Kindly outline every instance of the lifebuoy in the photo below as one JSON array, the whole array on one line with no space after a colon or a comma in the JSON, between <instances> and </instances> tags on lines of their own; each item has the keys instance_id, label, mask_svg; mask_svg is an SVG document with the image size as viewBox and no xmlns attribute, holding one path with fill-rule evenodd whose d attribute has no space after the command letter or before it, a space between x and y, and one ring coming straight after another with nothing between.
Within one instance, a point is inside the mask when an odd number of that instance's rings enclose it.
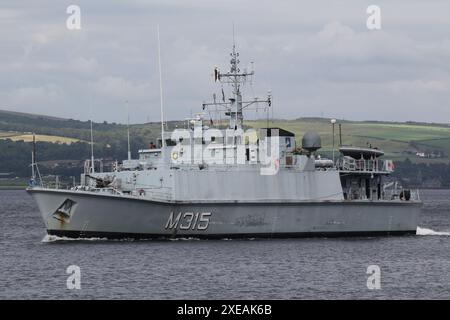
<instances>
[{"instance_id":1,"label":"lifebuoy","mask_svg":"<svg viewBox=\"0 0 450 320\"><path fill-rule=\"evenodd\" d=\"M178 152L172 152L172 156L171 154L173 160L176 160L178 157Z\"/></svg>"}]
</instances>

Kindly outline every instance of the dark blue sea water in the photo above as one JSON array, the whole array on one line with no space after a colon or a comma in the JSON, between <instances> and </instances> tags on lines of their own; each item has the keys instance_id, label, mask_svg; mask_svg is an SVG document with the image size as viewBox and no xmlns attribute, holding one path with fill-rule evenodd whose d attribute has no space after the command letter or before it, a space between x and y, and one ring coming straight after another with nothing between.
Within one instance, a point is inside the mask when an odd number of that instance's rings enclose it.
<instances>
[{"instance_id":1,"label":"dark blue sea water","mask_svg":"<svg viewBox=\"0 0 450 320\"><path fill-rule=\"evenodd\" d=\"M111 241L99 240L72 241L56 240L47 237L35 203L24 191L0 191L0 298L25 299L126 299L327 299L432 298L450 298L450 190L428 190L421 192L425 205L420 221L419 236L324 239L244 240ZM81 271L81 289L69 290L66 285L66 268L70 265L78 265ZM379 265L381 272L381 289L368 290L366 273L368 265Z\"/></svg>"}]
</instances>

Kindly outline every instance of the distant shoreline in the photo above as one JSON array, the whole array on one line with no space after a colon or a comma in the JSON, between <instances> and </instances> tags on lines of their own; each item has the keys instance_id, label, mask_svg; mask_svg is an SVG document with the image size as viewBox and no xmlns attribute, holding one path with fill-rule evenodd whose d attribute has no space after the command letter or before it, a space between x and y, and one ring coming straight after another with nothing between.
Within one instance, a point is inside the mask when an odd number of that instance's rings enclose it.
<instances>
[{"instance_id":1,"label":"distant shoreline","mask_svg":"<svg viewBox=\"0 0 450 320\"><path fill-rule=\"evenodd\" d=\"M25 185L23 186L0 186L0 190L24 190L28 187Z\"/></svg>"}]
</instances>

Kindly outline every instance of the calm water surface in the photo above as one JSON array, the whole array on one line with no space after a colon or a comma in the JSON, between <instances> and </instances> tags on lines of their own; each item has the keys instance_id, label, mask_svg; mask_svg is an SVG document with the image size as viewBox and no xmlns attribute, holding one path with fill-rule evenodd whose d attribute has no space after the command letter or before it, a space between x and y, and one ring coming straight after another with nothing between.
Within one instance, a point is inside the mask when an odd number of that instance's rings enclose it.
<instances>
[{"instance_id":1,"label":"calm water surface","mask_svg":"<svg viewBox=\"0 0 450 320\"><path fill-rule=\"evenodd\" d=\"M35 203L24 191L0 191L0 299L112 299L296 299L317 298L321 299L426 298L450 298L450 190L422 190L422 195L425 205L420 221L420 228L417 236L326 239L246 240L111 241L100 240L70 241L54 240L47 237ZM81 269L81 290L68 290L66 286L66 268L70 265L78 265ZM381 290L371 290L367 288L367 267L374 264L381 267Z\"/></svg>"}]
</instances>

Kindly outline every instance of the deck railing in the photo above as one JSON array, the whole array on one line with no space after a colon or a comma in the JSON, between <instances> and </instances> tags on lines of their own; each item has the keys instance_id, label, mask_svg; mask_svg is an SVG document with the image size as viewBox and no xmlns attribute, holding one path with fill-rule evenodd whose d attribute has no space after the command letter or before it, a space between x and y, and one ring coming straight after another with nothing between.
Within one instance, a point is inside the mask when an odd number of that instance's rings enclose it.
<instances>
[{"instance_id":1,"label":"deck railing","mask_svg":"<svg viewBox=\"0 0 450 320\"><path fill-rule=\"evenodd\" d=\"M371 172L393 172L394 168L392 160L370 159L356 159L346 156L341 158L337 161L337 168L342 171L350 171Z\"/></svg>"},{"instance_id":2,"label":"deck railing","mask_svg":"<svg viewBox=\"0 0 450 320\"><path fill-rule=\"evenodd\" d=\"M394 200L415 201L420 201L420 194L418 189L406 189L401 188L397 189L387 189L383 191L383 197L381 197L385 200Z\"/></svg>"}]
</instances>

